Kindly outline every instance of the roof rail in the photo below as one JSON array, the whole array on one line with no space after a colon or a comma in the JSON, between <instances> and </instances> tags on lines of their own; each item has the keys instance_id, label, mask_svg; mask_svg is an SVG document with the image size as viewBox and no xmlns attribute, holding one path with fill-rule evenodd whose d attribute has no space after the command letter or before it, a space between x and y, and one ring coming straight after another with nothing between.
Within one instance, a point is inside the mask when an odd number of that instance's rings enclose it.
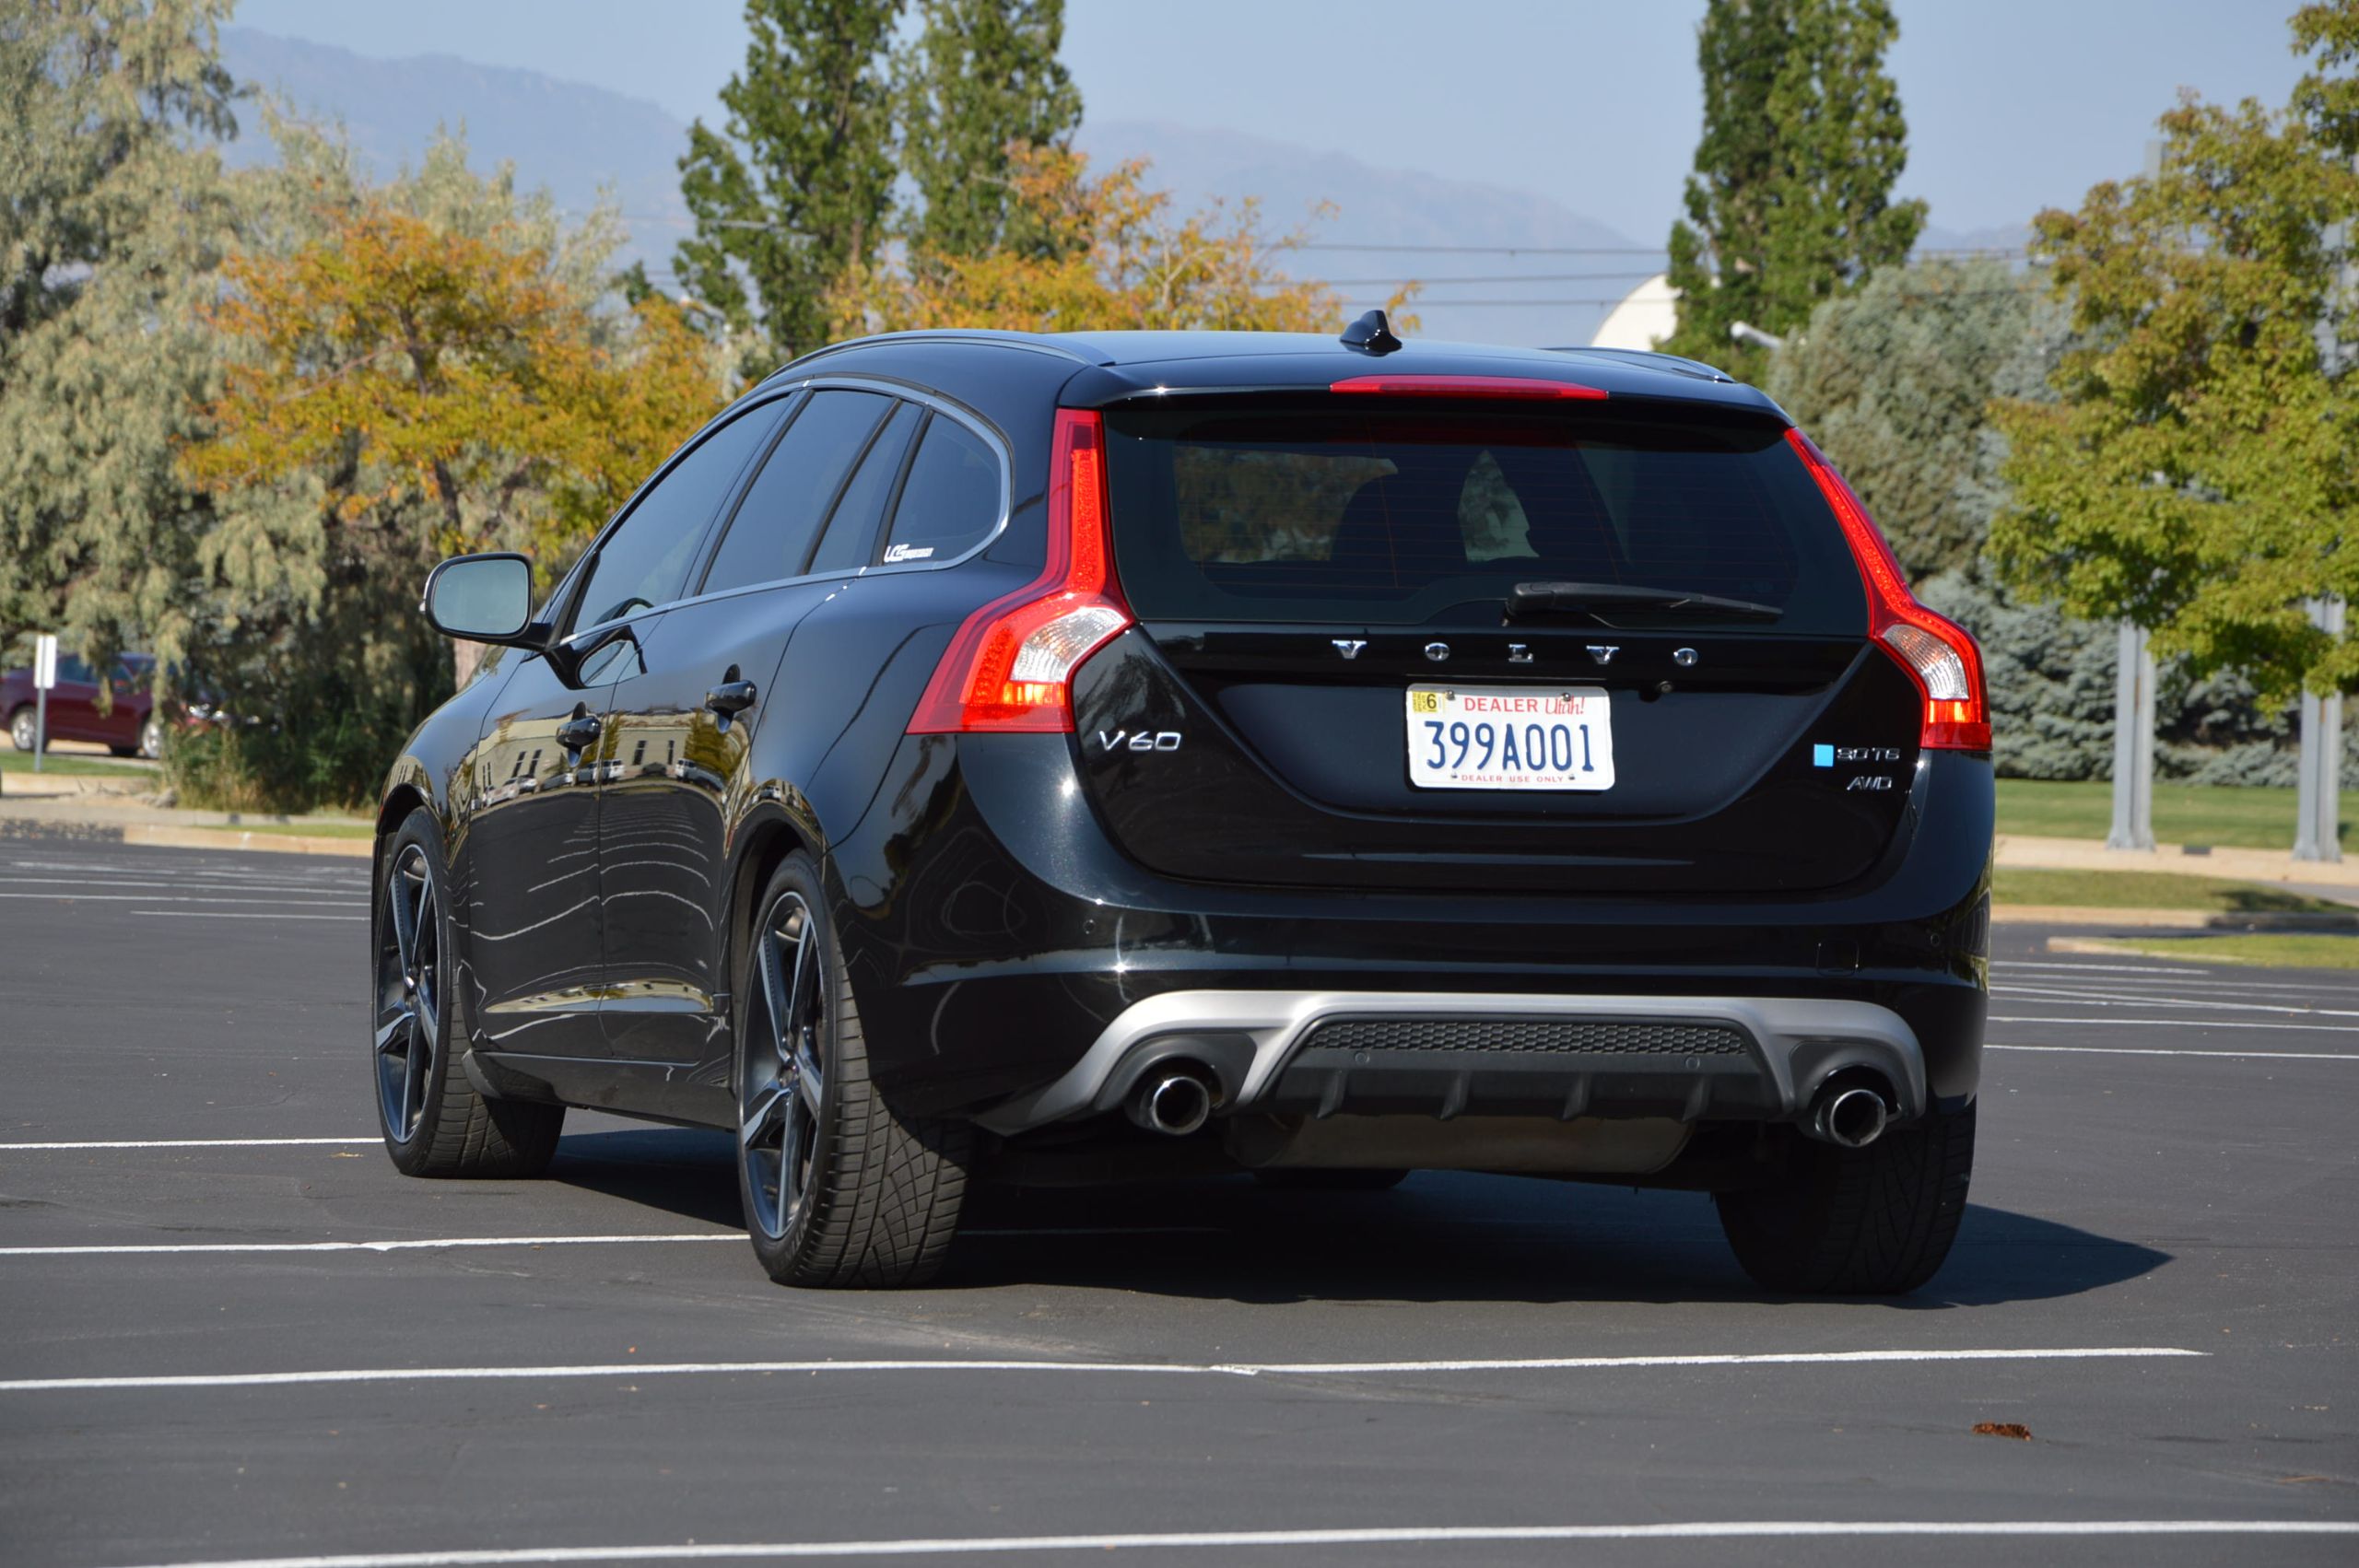
<instances>
[{"instance_id":1,"label":"roof rail","mask_svg":"<svg viewBox=\"0 0 2359 1568\"><path fill-rule=\"evenodd\" d=\"M1545 351L1601 357L1640 367L1669 371L1732 385L1735 379L1718 368L1695 359L1651 351L1571 345L1549 345Z\"/></svg>"},{"instance_id":2,"label":"roof rail","mask_svg":"<svg viewBox=\"0 0 2359 1568\"><path fill-rule=\"evenodd\" d=\"M1050 354L1085 366L1097 362L1067 344L1043 334L1016 331L972 328L912 330L868 334L820 346L799 356L761 378L765 383L817 359L851 349L897 342L936 342L982 344Z\"/></svg>"}]
</instances>

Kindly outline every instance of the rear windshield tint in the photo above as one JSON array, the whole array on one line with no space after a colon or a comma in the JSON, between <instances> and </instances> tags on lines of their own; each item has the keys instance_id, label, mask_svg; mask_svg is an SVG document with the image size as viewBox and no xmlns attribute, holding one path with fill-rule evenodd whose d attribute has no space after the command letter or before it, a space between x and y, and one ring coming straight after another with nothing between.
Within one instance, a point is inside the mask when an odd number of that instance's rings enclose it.
<instances>
[{"instance_id":1,"label":"rear windshield tint","mask_svg":"<svg viewBox=\"0 0 2359 1568\"><path fill-rule=\"evenodd\" d=\"M1517 583L1540 580L1625 584L1715 594L1778 606L1781 628L1846 634L1865 628L1863 591L1837 526L1802 463L1774 427L1688 425L1623 415L1205 411L1167 408L1107 414L1114 537L1121 584L1144 618L1417 625L1478 603L1499 603ZM1646 624L1641 613L1616 613L1614 624Z\"/></svg>"}]
</instances>

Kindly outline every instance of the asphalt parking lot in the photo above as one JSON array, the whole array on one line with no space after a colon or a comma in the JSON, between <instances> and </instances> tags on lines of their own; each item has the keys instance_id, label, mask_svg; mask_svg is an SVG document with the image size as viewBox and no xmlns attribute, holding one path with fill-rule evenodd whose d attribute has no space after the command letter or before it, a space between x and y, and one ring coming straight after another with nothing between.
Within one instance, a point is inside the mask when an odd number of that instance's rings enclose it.
<instances>
[{"instance_id":1,"label":"asphalt parking lot","mask_svg":"<svg viewBox=\"0 0 2359 1568\"><path fill-rule=\"evenodd\" d=\"M1219 1563L1952 1562L2354 1562L2359 1546L2359 976L2048 954L2042 931L2001 928L1973 1207L1947 1270L1907 1302L1766 1299L1730 1261L1705 1198L1493 1177L1423 1175L1388 1195L1273 1195L1247 1183L986 1198L938 1288L895 1294L791 1293L767 1282L740 1238L727 1138L576 1114L549 1179L522 1184L405 1182L372 1132L362 1008L365 864L0 838L0 1559L83 1568L241 1561L379 1564L994 1555L1056 1560L1085 1550ZM2031 1440L1974 1433L1977 1423L2020 1423Z\"/></svg>"}]
</instances>

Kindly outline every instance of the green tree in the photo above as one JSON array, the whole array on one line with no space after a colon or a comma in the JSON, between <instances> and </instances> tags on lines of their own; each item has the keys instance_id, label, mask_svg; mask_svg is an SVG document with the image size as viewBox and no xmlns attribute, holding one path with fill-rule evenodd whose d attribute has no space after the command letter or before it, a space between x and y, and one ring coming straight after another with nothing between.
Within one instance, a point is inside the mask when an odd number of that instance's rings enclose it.
<instances>
[{"instance_id":1,"label":"green tree","mask_svg":"<svg viewBox=\"0 0 2359 1568\"><path fill-rule=\"evenodd\" d=\"M173 474L173 449L192 430L191 403L208 390L217 360L194 316L217 263L235 239L236 207L210 139L234 134L230 81L217 59L213 33L228 0L18 0L0 9L0 89L10 108L0 126L0 646L23 630L58 630L93 657L115 651L155 626L191 572L191 541L208 524L209 506Z\"/></svg>"},{"instance_id":2,"label":"green tree","mask_svg":"<svg viewBox=\"0 0 2359 1568\"><path fill-rule=\"evenodd\" d=\"M1855 287L1876 267L1904 259L1923 224L1924 204L1890 198L1906 161L1906 125L1895 84L1882 64L1898 29L1886 0L1711 0L1697 39L1705 101L1704 128L1685 192L1686 218L1673 226L1669 246L1671 283L1681 291L1678 330L1664 347L1752 375L1757 371L1759 350L1731 342L1731 327L1740 322L1779 335L1800 328L1819 301Z\"/></svg>"},{"instance_id":3,"label":"green tree","mask_svg":"<svg viewBox=\"0 0 2359 1568\"><path fill-rule=\"evenodd\" d=\"M2035 243L2086 339L2056 368L2057 402L2002 401L1996 415L2012 445L2005 471L2016 498L1993 527L1992 553L2012 585L2091 619L2128 618L2152 628L2158 655L2184 655L2194 676L2240 669L2266 699L2359 685L2359 633L2333 638L2311 626L2304 603L2320 594L2359 598L2359 552L2342 547L2359 509L2359 386L2321 343L2321 322L2347 321L2341 236L2359 211L2359 185L2348 145L2349 78L2330 72L2351 62L2354 4L2345 1L2296 20L2321 57L2290 112L2275 115L2250 99L2232 110L2188 98L2160 120L2166 139L2159 173L2092 188L2078 213L2041 213Z\"/></svg>"},{"instance_id":4,"label":"green tree","mask_svg":"<svg viewBox=\"0 0 2359 1568\"><path fill-rule=\"evenodd\" d=\"M882 236L894 179L889 88L883 54L901 8L901 0L746 0L746 63L721 92L727 117L722 132L696 122L681 166L683 196L697 223L696 234L677 248L674 269L682 286L751 344L749 369L763 370L826 341L825 293L837 277L869 260Z\"/></svg>"},{"instance_id":5,"label":"green tree","mask_svg":"<svg viewBox=\"0 0 2359 1568\"><path fill-rule=\"evenodd\" d=\"M913 46L896 63L895 84L903 170L915 186L920 204L905 228L913 246L941 253L973 257L1010 243L1023 249L1046 245L1050 236L1023 225L1021 210L1013 205L1008 160L1009 147L1066 146L1083 114L1080 95L1057 56L1063 29L1063 0L921 0L924 24Z\"/></svg>"}]
</instances>

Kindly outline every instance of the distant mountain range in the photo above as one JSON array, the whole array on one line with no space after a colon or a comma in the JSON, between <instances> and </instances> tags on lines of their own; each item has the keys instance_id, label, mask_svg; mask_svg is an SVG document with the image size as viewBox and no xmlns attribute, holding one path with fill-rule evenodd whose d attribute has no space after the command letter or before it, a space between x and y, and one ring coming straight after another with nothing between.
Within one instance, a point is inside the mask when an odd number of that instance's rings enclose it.
<instances>
[{"instance_id":1,"label":"distant mountain range","mask_svg":"<svg viewBox=\"0 0 2359 1568\"><path fill-rule=\"evenodd\" d=\"M1396 284L1415 278L1426 286L1414 305L1425 336L1517 344L1584 344L1612 304L1664 264L1661 252L1536 193L1414 171L1379 169L1350 156L1232 133L1155 122L1090 121L1077 140L1097 167L1142 156L1153 164L1151 178L1184 208L1258 195L1266 232L1310 228L1310 246L1289 261L1288 272L1332 281L1354 311L1382 301ZM660 280L689 220L677 189L677 160L687 148L687 128L652 102L522 69L486 66L441 53L389 61L237 26L221 29L222 56L231 72L308 117L340 122L363 164L381 178L416 162L439 128L463 129L477 167L511 160L523 189L546 188L563 210L581 214L607 196L622 212L629 235L623 260L642 260ZM1961 234L1929 228L1922 243L1942 249L2021 244L2019 229ZM258 113L249 106L230 160L251 164L272 156ZM1312 220L1320 204L1332 204L1332 216Z\"/></svg>"}]
</instances>

